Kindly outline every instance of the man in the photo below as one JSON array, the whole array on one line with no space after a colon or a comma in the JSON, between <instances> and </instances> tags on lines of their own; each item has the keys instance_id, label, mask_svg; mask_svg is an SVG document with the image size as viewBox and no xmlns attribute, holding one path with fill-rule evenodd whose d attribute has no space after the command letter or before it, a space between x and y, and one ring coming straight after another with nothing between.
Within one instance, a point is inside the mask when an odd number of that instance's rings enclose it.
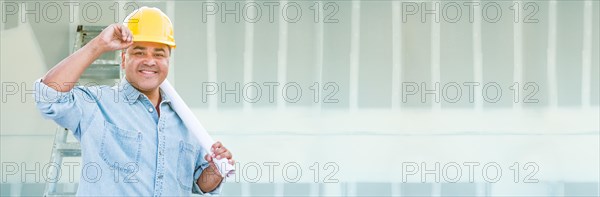
<instances>
[{"instance_id":1,"label":"man","mask_svg":"<svg viewBox=\"0 0 600 197\"><path fill-rule=\"evenodd\" d=\"M83 196L188 196L193 193L202 194L206 192L218 195L223 178L211 160L225 158L233 165L232 153L219 142L212 145L212 155L208 155L209 150L204 150L184 125L181 119L173 110L168 96L163 93L159 86L167 77L171 50L175 47L172 24L168 17L157 8L142 7L128 16L123 24L111 24L86 45L56 65L41 79L36 82L36 100L37 106L44 116L52 119L60 125L71 130L76 138L80 141L82 154L82 171L77 194ZM122 68L126 74L117 87L102 86L74 86L87 67L103 53L122 49Z\"/></svg>"}]
</instances>

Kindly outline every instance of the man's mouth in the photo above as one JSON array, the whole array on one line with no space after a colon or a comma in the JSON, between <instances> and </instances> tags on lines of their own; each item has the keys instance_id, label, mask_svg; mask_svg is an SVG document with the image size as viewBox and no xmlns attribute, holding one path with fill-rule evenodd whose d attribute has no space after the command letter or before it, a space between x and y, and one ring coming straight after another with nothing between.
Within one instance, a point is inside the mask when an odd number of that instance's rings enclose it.
<instances>
[{"instance_id":1,"label":"man's mouth","mask_svg":"<svg viewBox=\"0 0 600 197\"><path fill-rule=\"evenodd\" d=\"M145 70L139 70L138 73L139 71L142 75L147 76L152 76L157 74L157 71Z\"/></svg>"}]
</instances>

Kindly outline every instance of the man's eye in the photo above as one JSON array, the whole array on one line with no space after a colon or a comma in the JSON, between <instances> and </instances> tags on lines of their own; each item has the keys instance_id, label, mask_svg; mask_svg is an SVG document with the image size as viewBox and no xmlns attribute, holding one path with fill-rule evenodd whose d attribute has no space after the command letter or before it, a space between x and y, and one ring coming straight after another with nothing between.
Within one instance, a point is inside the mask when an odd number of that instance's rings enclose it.
<instances>
[{"instance_id":1,"label":"man's eye","mask_svg":"<svg viewBox=\"0 0 600 197\"><path fill-rule=\"evenodd\" d=\"M135 52L134 55L143 55L143 52Z\"/></svg>"},{"instance_id":2,"label":"man's eye","mask_svg":"<svg viewBox=\"0 0 600 197\"><path fill-rule=\"evenodd\" d=\"M164 54L155 54L156 57L164 57Z\"/></svg>"}]
</instances>

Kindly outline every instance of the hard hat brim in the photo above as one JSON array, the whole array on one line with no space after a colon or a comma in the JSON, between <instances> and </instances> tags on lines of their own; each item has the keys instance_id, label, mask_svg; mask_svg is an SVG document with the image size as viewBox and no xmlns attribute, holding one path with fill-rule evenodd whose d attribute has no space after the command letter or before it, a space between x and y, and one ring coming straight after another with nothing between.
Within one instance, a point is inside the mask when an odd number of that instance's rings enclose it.
<instances>
[{"instance_id":1,"label":"hard hat brim","mask_svg":"<svg viewBox=\"0 0 600 197\"><path fill-rule=\"evenodd\" d=\"M133 42L151 42L165 44L172 48L176 48L176 46L175 42L168 41L164 40L156 39L158 38L150 37L140 36L138 35L133 37Z\"/></svg>"}]
</instances>

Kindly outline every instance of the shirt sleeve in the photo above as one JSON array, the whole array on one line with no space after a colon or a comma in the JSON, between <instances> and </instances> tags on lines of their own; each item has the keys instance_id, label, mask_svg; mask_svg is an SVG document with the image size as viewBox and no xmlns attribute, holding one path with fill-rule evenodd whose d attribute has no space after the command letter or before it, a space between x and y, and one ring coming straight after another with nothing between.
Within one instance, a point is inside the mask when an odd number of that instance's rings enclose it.
<instances>
[{"instance_id":1,"label":"shirt sleeve","mask_svg":"<svg viewBox=\"0 0 600 197\"><path fill-rule=\"evenodd\" d=\"M196 184L198 179L200 178L201 173L209 167L209 164L204 158L205 155L209 153L204 150L205 149L201 149L200 153L198 156L196 169L194 173L194 181L192 189L192 193L194 194L205 195L209 194L212 195L219 195L221 192L222 187L223 183L225 180L225 178L223 178L222 182L212 191L205 193L201 191L200 187Z\"/></svg>"},{"instance_id":2,"label":"shirt sleeve","mask_svg":"<svg viewBox=\"0 0 600 197\"><path fill-rule=\"evenodd\" d=\"M60 92L50 87L57 84L50 84L50 86L42 82L42 79L38 79L34 84L36 106L43 116L54 121L59 125L72 131L74 135L77 139L80 139L82 128L82 126L87 126L90 122L89 116L93 114L94 106L96 106L96 101L94 96L93 96L88 88L81 86L75 86L70 92Z\"/></svg>"}]
</instances>

